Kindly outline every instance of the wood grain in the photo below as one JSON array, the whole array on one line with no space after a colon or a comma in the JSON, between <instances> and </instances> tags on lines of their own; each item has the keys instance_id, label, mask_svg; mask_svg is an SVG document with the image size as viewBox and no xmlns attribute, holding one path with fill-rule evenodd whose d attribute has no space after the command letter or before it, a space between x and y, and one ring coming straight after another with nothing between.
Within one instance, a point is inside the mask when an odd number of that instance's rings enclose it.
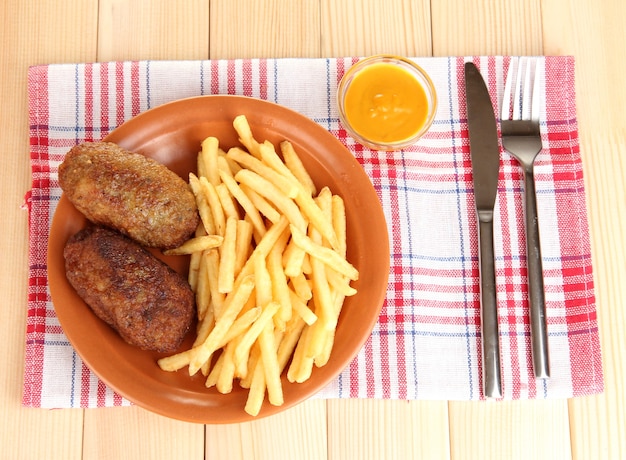
<instances>
[{"instance_id":1,"label":"wood grain","mask_svg":"<svg viewBox=\"0 0 626 460\"><path fill-rule=\"evenodd\" d=\"M168 59L179 60L208 58L209 31L208 27L209 17L208 0L103 0L99 2L98 19L98 40L97 61L152 59L153 60Z\"/></svg>"},{"instance_id":2,"label":"wood grain","mask_svg":"<svg viewBox=\"0 0 626 460\"><path fill-rule=\"evenodd\" d=\"M450 402L450 430L452 458L493 459L511 459L565 460L571 458L567 405L566 401L516 401L491 403L475 402Z\"/></svg>"},{"instance_id":3,"label":"wood grain","mask_svg":"<svg viewBox=\"0 0 626 460\"><path fill-rule=\"evenodd\" d=\"M194 459L203 458L204 440L204 429L203 425L181 422L154 414L138 407L119 407L85 411L83 460L99 460L105 458L124 460L144 459L167 460L175 458Z\"/></svg>"},{"instance_id":4,"label":"wood grain","mask_svg":"<svg viewBox=\"0 0 626 460\"><path fill-rule=\"evenodd\" d=\"M328 435L329 443L329 459L336 460L351 458L366 460L389 459L419 459L423 458L444 459L450 458L450 441L448 431L448 412L447 403L443 402L411 401L412 402L389 400L384 401L362 400L348 400L346 401L329 401Z\"/></svg>"},{"instance_id":5,"label":"wood grain","mask_svg":"<svg viewBox=\"0 0 626 460\"><path fill-rule=\"evenodd\" d=\"M626 296L626 276L624 232L626 228L626 127L623 114L626 94L622 80L626 72L626 47L622 46L626 4L621 0L536 0L467 2L463 0L305 0L298 2L286 0L132 0L44 0L35 3L6 0L0 10L0 101L0 163L3 228L0 249L3 259L0 287L3 297L0 320L7 369L0 378L0 444L5 458L89 459L93 458L288 459L393 459L416 458L459 459L541 458L560 459L617 459L626 457L626 320L622 301ZM241 424L208 427L169 420L136 407L89 410L51 410L21 408L28 267L27 214L22 207L30 182L26 80L27 67L34 64L139 59L181 59L279 57L327 57L391 53L411 56L493 54L574 54L576 61L578 121L587 195L599 323L602 343L606 391L600 395L563 401L540 401L495 403L353 400L309 401L275 417Z\"/></svg>"},{"instance_id":6,"label":"wood grain","mask_svg":"<svg viewBox=\"0 0 626 460\"><path fill-rule=\"evenodd\" d=\"M283 57L320 57L319 4L318 0L303 0L290 2L282 0L268 0L251 2L247 0L212 0L211 4L210 27L210 58L215 59Z\"/></svg>"},{"instance_id":7,"label":"wood grain","mask_svg":"<svg viewBox=\"0 0 626 460\"><path fill-rule=\"evenodd\" d=\"M559 0L542 0L544 46L546 54L572 54L576 59L577 115L587 194L598 319L603 353L605 392L600 395L569 400L569 409L573 459L600 458L623 458L626 454L626 423L624 412L626 405L626 337L624 333L626 325L626 314L623 306L626 295L626 265L623 260L626 249L623 235L626 228L626 187L623 182L626 175L626 126L622 110L626 105L626 93L622 88L622 82L626 69L626 48L615 45L622 42L626 4L618 0L611 0L594 3L578 1L565 8Z\"/></svg>"},{"instance_id":8,"label":"wood grain","mask_svg":"<svg viewBox=\"0 0 626 460\"><path fill-rule=\"evenodd\" d=\"M405 56L432 56L432 40L430 18L430 3L424 0L415 1L405 0L388 0L383 2L376 0L355 1L351 0L321 0L321 25L322 53L324 57L365 56L375 54L393 54Z\"/></svg>"},{"instance_id":9,"label":"wood grain","mask_svg":"<svg viewBox=\"0 0 626 460\"><path fill-rule=\"evenodd\" d=\"M540 0L523 0L512 2L507 2L496 0L482 0L479 4L462 0L441 0L432 3L433 56L473 55L542 55L541 10Z\"/></svg>"}]
</instances>

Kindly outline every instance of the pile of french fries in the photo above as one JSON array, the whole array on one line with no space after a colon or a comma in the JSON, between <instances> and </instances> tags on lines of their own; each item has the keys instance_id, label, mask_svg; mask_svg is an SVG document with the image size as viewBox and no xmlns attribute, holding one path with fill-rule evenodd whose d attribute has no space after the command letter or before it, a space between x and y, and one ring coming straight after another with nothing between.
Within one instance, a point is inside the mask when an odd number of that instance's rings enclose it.
<instances>
[{"instance_id":1,"label":"pile of french fries","mask_svg":"<svg viewBox=\"0 0 626 460\"><path fill-rule=\"evenodd\" d=\"M350 282L358 279L359 273L346 259L346 222L344 201L326 187L318 191L291 144L287 140L279 144L280 156L272 142L257 142L245 115L240 115L232 123L244 148L221 149L218 138L210 137L203 141L198 158L197 175L190 174L189 182L198 204L201 222L193 239L165 254L191 254L189 282L196 295L198 320L197 337L191 349L159 360L158 364L165 371L176 371L188 365L190 376L200 372L206 377L206 387L215 387L221 393L231 393L235 381L249 392L244 410L253 417L259 414L266 392L270 405L284 404L281 375L286 368L288 382L304 382L310 377L314 366L320 367L327 363L333 346L337 323L345 297L356 293Z\"/></svg>"}]
</instances>

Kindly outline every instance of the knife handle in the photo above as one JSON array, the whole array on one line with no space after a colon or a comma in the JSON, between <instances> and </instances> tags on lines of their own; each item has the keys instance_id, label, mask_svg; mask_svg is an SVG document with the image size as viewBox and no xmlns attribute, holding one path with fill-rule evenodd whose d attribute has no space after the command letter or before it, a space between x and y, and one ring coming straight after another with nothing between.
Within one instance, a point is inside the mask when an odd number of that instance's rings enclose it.
<instances>
[{"instance_id":1,"label":"knife handle","mask_svg":"<svg viewBox=\"0 0 626 460\"><path fill-rule=\"evenodd\" d=\"M529 309L531 340L531 348L535 377L545 379L550 377L545 299L544 285L537 210L534 176L532 169L525 172L526 235L527 241L528 284L529 292Z\"/></svg>"},{"instance_id":2,"label":"knife handle","mask_svg":"<svg viewBox=\"0 0 626 460\"><path fill-rule=\"evenodd\" d=\"M485 398L491 399L502 397L499 336L495 276L493 225L493 211L486 212L478 211L478 220L479 254L480 278L481 314L481 325L483 368L483 391Z\"/></svg>"}]
</instances>

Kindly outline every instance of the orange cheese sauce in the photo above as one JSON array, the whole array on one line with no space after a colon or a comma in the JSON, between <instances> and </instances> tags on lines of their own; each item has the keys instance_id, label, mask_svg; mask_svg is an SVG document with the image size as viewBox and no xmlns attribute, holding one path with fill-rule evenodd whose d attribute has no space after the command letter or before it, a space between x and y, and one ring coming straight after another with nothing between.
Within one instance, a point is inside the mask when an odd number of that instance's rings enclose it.
<instances>
[{"instance_id":1,"label":"orange cheese sauce","mask_svg":"<svg viewBox=\"0 0 626 460\"><path fill-rule=\"evenodd\" d=\"M347 120L354 130L363 137L377 143L394 143L403 141L412 137L422 128L426 121L428 114L428 101L425 90L417 79L408 71L396 65L385 63L376 63L360 71L355 75L346 92L344 106Z\"/></svg>"}]
</instances>

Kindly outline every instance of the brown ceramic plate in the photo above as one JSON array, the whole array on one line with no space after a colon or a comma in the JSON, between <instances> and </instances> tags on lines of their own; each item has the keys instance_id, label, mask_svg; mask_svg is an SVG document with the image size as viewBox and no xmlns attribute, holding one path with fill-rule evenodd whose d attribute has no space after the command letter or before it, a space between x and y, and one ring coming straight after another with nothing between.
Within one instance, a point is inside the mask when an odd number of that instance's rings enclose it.
<instances>
[{"instance_id":1,"label":"brown ceramic plate","mask_svg":"<svg viewBox=\"0 0 626 460\"><path fill-rule=\"evenodd\" d=\"M358 294L346 300L337 329L335 346L328 364L321 368L314 368L310 381L300 384L291 384L283 377L285 404L279 408L265 402L257 419L282 411L308 398L324 387L346 367L364 344L377 320L386 293L389 265L389 249L387 228L379 199L367 175L348 150L331 134L309 119L282 106L256 99L234 96L206 96L176 101L147 111L125 123L104 139L132 151L139 152L162 162L184 178L195 169L196 156L202 140L208 136L217 136L225 149L239 144L232 123L236 115L246 114L256 139L277 143L286 139L291 141L318 187L325 185L345 199L347 220L348 258L360 271L360 279L352 284L358 290ZM203 423L225 423L240 422L253 419L243 410L248 392L235 384L231 394L225 395L204 386L204 378L199 375L190 378L186 368L174 373L163 372L156 363L161 354L142 351L127 344L108 326L94 315L68 283L64 271L63 248L68 238L86 225L85 219L63 195L55 213L50 234L48 255L49 283L56 313L67 337L83 360L107 385L132 402L154 412L181 420ZM186 257L163 257L158 255L178 271L186 275L188 261ZM182 347L188 349L195 333L191 331Z\"/></svg>"}]
</instances>

